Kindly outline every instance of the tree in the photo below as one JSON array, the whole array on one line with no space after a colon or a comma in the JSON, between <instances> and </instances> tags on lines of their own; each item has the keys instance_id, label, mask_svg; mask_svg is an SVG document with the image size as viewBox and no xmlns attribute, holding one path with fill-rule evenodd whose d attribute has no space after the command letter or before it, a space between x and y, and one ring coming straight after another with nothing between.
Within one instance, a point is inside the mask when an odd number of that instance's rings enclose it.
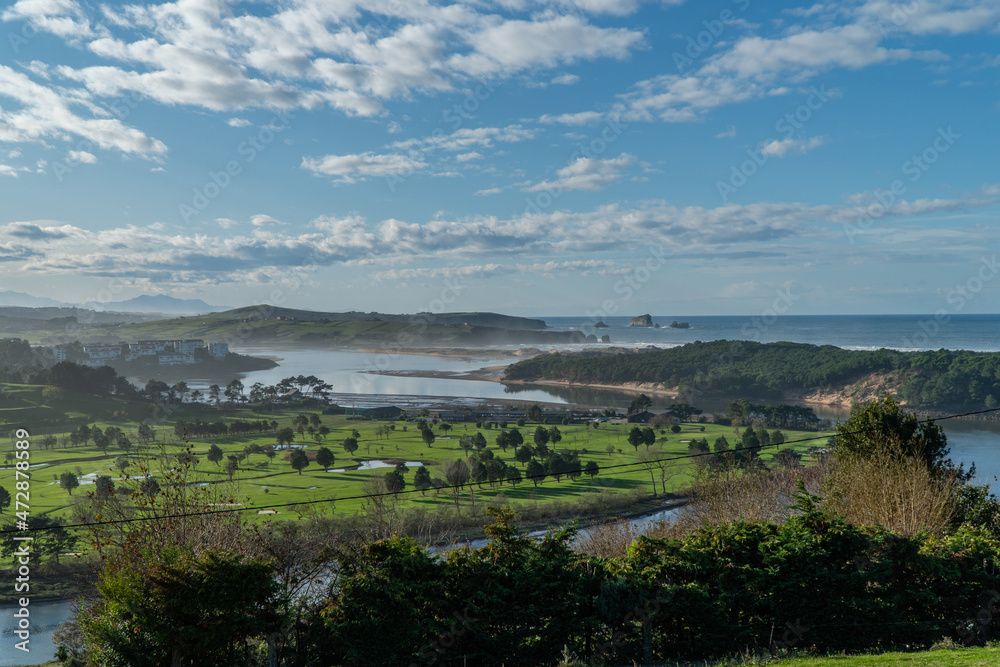
<instances>
[{"instance_id":1,"label":"tree","mask_svg":"<svg viewBox=\"0 0 1000 667\"><path fill-rule=\"evenodd\" d=\"M428 428L424 428L421 432L421 437L423 441L428 447L432 447L435 440L435 435L432 430Z\"/></svg>"},{"instance_id":2,"label":"tree","mask_svg":"<svg viewBox=\"0 0 1000 667\"><path fill-rule=\"evenodd\" d=\"M652 404L652 400L644 394L641 394L632 400L628 408L628 413L629 415L642 412L648 409Z\"/></svg>"},{"instance_id":3,"label":"tree","mask_svg":"<svg viewBox=\"0 0 1000 667\"><path fill-rule=\"evenodd\" d=\"M588 475L593 479L599 472L599 466L596 462L591 460L587 462L584 468L584 473Z\"/></svg>"},{"instance_id":4,"label":"tree","mask_svg":"<svg viewBox=\"0 0 1000 667\"><path fill-rule=\"evenodd\" d=\"M770 443L779 446L785 442L785 437L783 433L779 430L776 429L771 432L770 437Z\"/></svg>"},{"instance_id":5,"label":"tree","mask_svg":"<svg viewBox=\"0 0 1000 667\"><path fill-rule=\"evenodd\" d=\"M501 449L505 453L507 448L510 444L509 440L509 436L506 431L502 431L497 435L495 443L497 447Z\"/></svg>"},{"instance_id":6,"label":"tree","mask_svg":"<svg viewBox=\"0 0 1000 667\"><path fill-rule=\"evenodd\" d=\"M471 482L476 484L482 489L482 484L488 477L487 469L483 463L479 461L474 461L470 467L470 478Z\"/></svg>"},{"instance_id":7,"label":"tree","mask_svg":"<svg viewBox=\"0 0 1000 667\"><path fill-rule=\"evenodd\" d=\"M155 430L150 426L144 423L139 423L137 430L137 436L140 443L147 444L151 442L155 437Z\"/></svg>"},{"instance_id":8,"label":"tree","mask_svg":"<svg viewBox=\"0 0 1000 667\"><path fill-rule=\"evenodd\" d=\"M292 444L295 438L295 433L291 427L284 427L275 434L277 445L280 447Z\"/></svg>"},{"instance_id":9,"label":"tree","mask_svg":"<svg viewBox=\"0 0 1000 667\"><path fill-rule=\"evenodd\" d=\"M95 478L95 486L94 497L98 500L103 501L107 500L114 495L115 487L113 479L107 475L100 475Z\"/></svg>"},{"instance_id":10,"label":"tree","mask_svg":"<svg viewBox=\"0 0 1000 667\"><path fill-rule=\"evenodd\" d=\"M80 617L80 624L94 664L152 667L160 665L231 664L233 657L249 650L242 646L248 639L279 628L278 587L272 563L214 549L206 550L196 555L171 547L160 553L144 553L140 559L117 554L105 564L97 584L101 594L98 602Z\"/></svg>"},{"instance_id":11,"label":"tree","mask_svg":"<svg viewBox=\"0 0 1000 667\"><path fill-rule=\"evenodd\" d=\"M532 404L526 409L525 416L528 420L535 421L542 421L543 413L541 406L537 404ZM523 426L524 424L518 421L518 426Z\"/></svg>"},{"instance_id":12,"label":"tree","mask_svg":"<svg viewBox=\"0 0 1000 667\"><path fill-rule=\"evenodd\" d=\"M546 471L545 466L536 459L533 458L528 461L525 472L525 477L531 480L536 487L543 481L546 476Z\"/></svg>"},{"instance_id":13,"label":"tree","mask_svg":"<svg viewBox=\"0 0 1000 667\"><path fill-rule=\"evenodd\" d=\"M644 468L650 473L653 492L653 498L657 497L657 493L654 472L658 467L657 462L661 455L661 453L657 450L646 450L643 452L638 454L638 459L643 468Z\"/></svg>"},{"instance_id":14,"label":"tree","mask_svg":"<svg viewBox=\"0 0 1000 667\"><path fill-rule=\"evenodd\" d=\"M220 402L220 386L217 384L212 384L209 388L209 399L214 403L218 409Z\"/></svg>"},{"instance_id":15,"label":"tree","mask_svg":"<svg viewBox=\"0 0 1000 667\"><path fill-rule=\"evenodd\" d=\"M790 449L780 449L774 457L774 459L778 464L780 466L787 469L791 469L799 467L802 455Z\"/></svg>"},{"instance_id":16,"label":"tree","mask_svg":"<svg viewBox=\"0 0 1000 667\"><path fill-rule=\"evenodd\" d=\"M114 467L119 470L120 473L124 473L129 466L129 462L127 458L123 456L120 456L115 459L114 463Z\"/></svg>"},{"instance_id":17,"label":"tree","mask_svg":"<svg viewBox=\"0 0 1000 667\"><path fill-rule=\"evenodd\" d=\"M96 447L102 451L102 453L106 453L111 441L105 432L102 432L101 429L95 426L92 430L92 437Z\"/></svg>"},{"instance_id":18,"label":"tree","mask_svg":"<svg viewBox=\"0 0 1000 667\"><path fill-rule=\"evenodd\" d=\"M505 474L506 480L510 482L512 486L516 487L517 484L521 483L522 479L522 476L519 470L515 467L511 466L505 470Z\"/></svg>"},{"instance_id":19,"label":"tree","mask_svg":"<svg viewBox=\"0 0 1000 667\"><path fill-rule=\"evenodd\" d=\"M207 454L207 458L209 461L215 463L218 467L224 456L223 451L216 444L212 444L209 449Z\"/></svg>"},{"instance_id":20,"label":"tree","mask_svg":"<svg viewBox=\"0 0 1000 667\"><path fill-rule=\"evenodd\" d=\"M422 465L415 470L413 484L415 489L420 490L422 495L425 495L425 491L432 486L432 482L429 471L425 466Z\"/></svg>"},{"instance_id":21,"label":"tree","mask_svg":"<svg viewBox=\"0 0 1000 667\"><path fill-rule=\"evenodd\" d=\"M73 491L80 486L77 475L70 471L62 472L59 482L61 487L68 492L71 496Z\"/></svg>"},{"instance_id":22,"label":"tree","mask_svg":"<svg viewBox=\"0 0 1000 667\"><path fill-rule=\"evenodd\" d=\"M922 459L934 471L945 471L950 449L943 429L932 421L922 422L914 414L905 412L889 394L884 394L881 398L854 406L848 419L837 425L837 432L834 443L834 453L839 458L874 458L877 453L900 459L912 457Z\"/></svg>"},{"instance_id":23,"label":"tree","mask_svg":"<svg viewBox=\"0 0 1000 667\"><path fill-rule=\"evenodd\" d=\"M445 468L445 477L449 485L453 487L454 499L457 507L458 504L458 495L462 486L468 482L470 476L470 472L466 463L460 460L456 460L448 463Z\"/></svg>"},{"instance_id":24,"label":"tree","mask_svg":"<svg viewBox=\"0 0 1000 667\"><path fill-rule=\"evenodd\" d=\"M511 445L516 449L521 446L524 442L523 435L520 430L516 428L512 428L509 432L508 436L508 440Z\"/></svg>"},{"instance_id":25,"label":"tree","mask_svg":"<svg viewBox=\"0 0 1000 667\"><path fill-rule=\"evenodd\" d=\"M140 490L142 494L149 498L157 495L160 491L160 486L157 480L153 477L144 477L140 483Z\"/></svg>"},{"instance_id":26,"label":"tree","mask_svg":"<svg viewBox=\"0 0 1000 667\"><path fill-rule=\"evenodd\" d=\"M656 442L656 436L655 432L652 428L648 427L644 427L642 430L643 443L647 449Z\"/></svg>"},{"instance_id":27,"label":"tree","mask_svg":"<svg viewBox=\"0 0 1000 667\"><path fill-rule=\"evenodd\" d=\"M537 426L534 432L533 437L536 447L544 448L549 441L550 436L549 431L542 426Z\"/></svg>"},{"instance_id":28,"label":"tree","mask_svg":"<svg viewBox=\"0 0 1000 667\"><path fill-rule=\"evenodd\" d=\"M347 438L343 441L342 445L344 449L349 455L354 453L358 448L358 443L356 438L350 437L352 438Z\"/></svg>"},{"instance_id":29,"label":"tree","mask_svg":"<svg viewBox=\"0 0 1000 667\"><path fill-rule=\"evenodd\" d=\"M227 473L229 481L232 481L235 473L238 469L239 465L239 458L235 455L229 455L226 457L226 461L225 472Z\"/></svg>"},{"instance_id":30,"label":"tree","mask_svg":"<svg viewBox=\"0 0 1000 667\"><path fill-rule=\"evenodd\" d=\"M290 460L291 467L297 471L300 476L303 470L309 465L309 457L303 449L296 449L292 451L289 461Z\"/></svg>"},{"instance_id":31,"label":"tree","mask_svg":"<svg viewBox=\"0 0 1000 667\"><path fill-rule=\"evenodd\" d=\"M0 513L3 513L4 510L11 505L12 500L10 492L4 487L0 487Z\"/></svg>"},{"instance_id":32,"label":"tree","mask_svg":"<svg viewBox=\"0 0 1000 667\"><path fill-rule=\"evenodd\" d=\"M534 453L531 447L526 445L522 445L515 453L515 457L516 461L525 464L532 459Z\"/></svg>"},{"instance_id":33,"label":"tree","mask_svg":"<svg viewBox=\"0 0 1000 667\"><path fill-rule=\"evenodd\" d=\"M224 394L229 400L231 404L244 399L244 384L238 379L232 379L227 385Z\"/></svg>"},{"instance_id":34,"label":"tree","mask_svg":"<svg viewBox=\"0 0 1000 667\"><path fill-rule=\"evenodd\" d=\"M642 430L639 426L634 426L630 431L627 438L629 444L633 446L636 451L638 450L638 446L644 442Z\"/></svg>"},{"instance_id":35,"label":"tree","mask_svg":"<svg viewBox=\"0 0 1000 667\"><path fill-rule=\"evenodd\" d=\"M553 444L560 442L563 436L557 426L552 426L548 431L549 436L548 440Z\"/></svg>"},{"instance_id":36,"label":"tree","mask_svg":"<svg viewBox=\"0 0 1000 667\"><path fill-rule=\"evenodd\" d=\"M309 426L309 420L307 415L303 414L298 414L293 420L293 425L296 431L301 435L306 427Z\"/></svg>"},{"instance_id":37,"label":"tree","mask_svg":"<svg viewBox=\"0 0 1000 667\"><path fill-rule=\"evenodd\" d=\"M403 474L397 469L385 474L383 477L386 491L390 493L397 494L404 490L405 486L405 479Z\"/></svg>"},{"instance_id":38,"label":"tree","mask_svg":"<svg viewBox=\"0 0 1000 667\"><path fill-rule=\"evenodd\" d=\"M179 402L183 403L184 397L189 391L189 387L185 381L180 381L174 384L172 388L177 395Z\"/></svg>"},{"instance_id":39,"label":"tree","mask_svg":"<svg viewBox=\"0 0 1000 667\"><path fill-rule=\"evenodd\" d=\"M321 447L316 453L315 460L317 464L324 469L324 472L328 472L328 470L334 463L335 457L331 450L325 447Z\"/></svg>"},{"instance_id":40,"label":"tree","mask_svg":"<svg viewBox=\"0 0 1000 667\"><path fill-rule=\"evenodd\" d=\"M487 446L487 442L484 435L481 432L477 431L472 440L473 444L477 450L483 450Z\"/></svg>"}]
</instances>

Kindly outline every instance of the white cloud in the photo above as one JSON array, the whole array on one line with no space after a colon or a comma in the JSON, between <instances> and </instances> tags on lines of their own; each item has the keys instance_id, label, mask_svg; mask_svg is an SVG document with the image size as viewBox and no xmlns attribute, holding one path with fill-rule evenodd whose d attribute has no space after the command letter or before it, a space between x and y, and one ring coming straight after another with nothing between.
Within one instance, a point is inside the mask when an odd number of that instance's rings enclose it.
<instances>
[{"instance_id":1,"label":"white cloud","mask_svg":"<svg viewBox=\"0 0 1000 667\"><path fill-rule=\"evenodd\" d=\"M27 19L37 30L48 32L84 48L103 62L97 65L59 67L58 74L83 84L93 96L112 96L131 91L166 105L189 105L223 112L255 107L312 109L325 104L351 115L372 116L382 113L384 100L452 90L466 86L472 77L506 78L523 72L541 78L541 70L563 66L584 59L623 58L643 43L643 33L630 29L597 27L581 15L561 15L543 10L526 19L515 19L482 3L440 5L422 0L403 3L372 3L359 0L264 2L256 4L253 12L237 11L226 2L181 0L148 5L102 5L98 8L69 0L20 0L2 14L6 20ZM637 2L610 2L606 0L566 0L592 14L628 14Z\"/></svg>"},{"instance_id":2,"label":"white cloud","mask_svg":"<svg viewBox=\"0 0 1000 667\"><path fill-rule=\"evenodd\" d=\"M69 151L67 155L67 161L70 163L95 164L98 162L97 157L91 153L86 151Z\"/></svg>"},{"instance_id":3,"label":"white cloud","mask_svg":"<svg viewBox=\"0 0 1000 667\"><path fill-rule=\"evenodd\" d=\"M563 74L553 78L550 83L554 85L572 85L578 83L580 80L580 76L573 74Z\"/></svg>"},{"instance_id":4,"label":"white cloud","mask_svg":"<svg viewBox=\"0 0 1000 667\"><path fill-rule=\"evenodd\" d=\"M20 109L13 109L6 105L0 105L0 142L17 143L42 143L50 139L65 139L69 137L84 139L104 150L118 150L126 154L155 155L166 153L167 147L160 141L149 137L139 130L127 126L118 119L100 117L96 107L89 105L86 92L67 90L56 90L34 82L26 75L0 64L0 97L12 98L20 104ZM81 105L90 106L96 117L82 118L75 110Z\"/></svg>"},{"instance_id":5,"label":"white cloud","mask_svg":"<svg viewBox=\"0 0 1000 667\"><path fill-rule=\"evenodd\" d=\"M352 183L372 177L409 174L428 168L428 163L399 154L376 154L370 151L361 154L329 155L318 158L304 157L300 166L314 173L338 177L335 182Z\"/></svg>"},{"instance_id":6,"label":"white cloud","mask_svg":"<svg viewBox=\"0 0 1000 667\"><path fill-rule=\"evenodd\" d=\"M253 226L260 227L276 225L287 225L288 223L283 222L265 214L258 214L251 216L250 221Z\"/></svg>"},{"instance_id":7,"label":"white cloud","mask_svg":"<svg viewBox=\"0 0 1000 667\"><path fill-rule=\"evenodd\" d=\"M735 137L737 134L735 125L727 125L727 129L715 135L715 138L719 139Z\"/></svg>"},{"instance_id":8,"label":"white cloud","mask_svg":"<svg viewBox=\"0 0 1000 667\"><path fill-rule=\"evenodd\" d=\"M4 164L0 163L0 176L14 177L16 178L21 172L26 171L24 168L19 168Z\"/></svg>"},{"instance_id":9,"label":"white cloud","mask_svg":"<svg viewBox=\"0 0 1000 667\"><path fill-rule=\"evenodd\" d=\"M73 40L89 37L94 34L87 17L79 3L72 0L19 0L0 14L0 19L7 21L27 20L36 30L51 33L60 37Z\"/></svg>"},{"instance_id":10,"label":"white cloud","mask_svg":"<svg viewBox=\"0 0 1000 667\"><path fill-rule=\"evenodd\" d=\"M323 266L347 263L382 264L396 269L401 261L431 261L442 264L480 264L478 257L501 264L504 257L515 258L524 271L616 271L612 258L624 248L663 247L689 258L748 257L775 252L780 246L821 239L826 253L830 251L829 238L843 239L842 223L856 223L863 206L812 206L796 202L722 206L714 208L673 206L664 202L649 202L640 207L609 205L582 212L554 210L522 214L504 219L486 216L414 222L390 218L372 223L360 216L320 217L303 230L278 225L256 226L247 234L182 233L166 225L127 226L91 231L63 223L18 222L0 226L0 261L26 275L115 276L153 281L165 285L199 282L241 282L306 266ZM895 238L894 251L904 249L903 242L915 243L916 252L927 248L923 241L888 235L890 231L911 229L907 222L920 216L958 212L994 205L994 199L957 199L949 200L899 200L881 213L871 238ZM983 230L975 225L966 230L949 228L949 243L963 247L980 247ZM215 219L224 231L235 226L231 219ZM588 253L588 260L579 260L579 253ZM593 260L597 264L573 264Z\"/></svg>"},{"instance_id":11,"label":"white cloud","mask_svg":"<svg viewBox=\"0 0 1000 667\"><path fill-rule=\"evenodd\" d=\"M251 122L245 118L233 117L227 120L227 124L231 127L241 128L250 126Z\"/></svg>"},{"instance_id":12,"label":"white cloud","mask_svg":"<svg viewBox=\"0 0 1000 667\"><path fill-rule=\"evenodd\" d=\"M557 171L558 178L550 181L543 181L523 189L530 192L543 191L598 190L621 179L623 169L637 164L636 157L623 153L616 158L608 159L600 159L581 157Z\"/></svg>"},{"instance_id":13,"label":"white cloud","mask_svg":"<svg viewBox=\"0 0 1000 667\"><path fill-rule=\"evenodd\" d=\"M787 155L800 155L824 144L826 140L825 137L818 136L807 139L800 139L788 138L781 140L771 140L763 143L759 146L759 150L766 156L771 157L783 158Z\"/></svg>"},{"instance_id":14,"label":"white cloud","mask_svg":"<svg viewBox=\"0 0 1000 667\"><path fill-rule=\"evenodd\" d=\"M458 162L468 162L474 160L482 159L484 157L481 153L474 151L470 152L456 155L455 158Z\"/></svg>"},{"instance_id":15,"label":"white cloud","mask_svg":"<svg viewBox=\"0 0 1000 667\"><path fill-rule=\"evenodd\" d=\"M606 118L606 114L601 112L586 111L577 113L553 115L545 114L538 118L538 122L546 124L585 125L598 123Z\"/></svg>"},{"instance_id":16,"label":"white cloud","mask_svg":"<svg viewBox=\"0 0 1000 667\"><path fill-rule=\"evenodd\" d=\"M461 128L451 133L411 139L390 144L390 148L401 150L419 150L440 149L450 151L466 151L473 147L489 148L493 146L494 142L505 143L517 143L535 138L541 132L536 129L529 129L517 124L504 127Z\"/></svg>"}]
</instances>

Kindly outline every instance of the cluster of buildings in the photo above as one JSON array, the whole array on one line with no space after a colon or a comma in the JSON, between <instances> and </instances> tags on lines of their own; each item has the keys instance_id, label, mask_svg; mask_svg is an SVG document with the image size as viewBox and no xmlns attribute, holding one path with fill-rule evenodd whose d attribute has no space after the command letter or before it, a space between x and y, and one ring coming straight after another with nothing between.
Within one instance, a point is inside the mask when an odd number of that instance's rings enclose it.
<instances>
[{"instance_id":1,"label":"cluster of buildings","mask_svg":"<svg viewBox=\"0 0 1000 667\"><path fill-rule=\"evenodd\" d=\"M208 357L217 360L225 359L229 352L228 342L206 342L200 339L184 339L182 340L146 340L135 343L100 344L83 344L83 357L74 361L86 366L97 367L116 361L138 361L155 359L160 366L188 365L200 362L198 351L205 350ZM55 362L68 360L69 345L57 345L52 348Z\"/></svg>"}]
</instances>

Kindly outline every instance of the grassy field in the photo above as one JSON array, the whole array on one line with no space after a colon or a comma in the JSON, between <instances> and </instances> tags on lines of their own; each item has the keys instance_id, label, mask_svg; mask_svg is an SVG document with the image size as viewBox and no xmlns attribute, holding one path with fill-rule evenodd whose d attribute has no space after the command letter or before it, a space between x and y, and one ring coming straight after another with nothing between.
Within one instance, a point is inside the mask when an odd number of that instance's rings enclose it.
<instances>
[{"instance_id":1,"label":"grassy field","mask_svg":"<svg viewBox=\"0 0 1000 667\"><path fill-rule=\"evenodd\" d=\"M292 449L278 449L272 461L261 454L250 454L233 476L238 501L249 507L330 499L318 505L327 512L352 513L362 508L365 481L392 469L383 460L406 460L408 467L405 478L409 492L417 465L427 465L432 478L445 478L440 465L466 456L459 446L460 436L482 431L496 457L524 471L524 464L515 462L513 448L503 452L494 445L498 429L477 429L473 423L455 423L447 433L435 425L436 442L427 447L415 422L391 422L396 428L387 435L376 433L390 422L349 421L343 416L321 415L321 421L331 432L322 442L298 433L293 447L304 447L311 458L322 445L332 450L337 460L327 473L313 461L300 475L287 461ZM67 434L82 424L120 427L137 444L136 430L147 406L128 405L73 394L47 401L42 395L42 386L0 385L0 420L8 428L26 427L31 434L32 481L30 502L32 515L68 516L73 504L85 498L95 475L111 475L117 484L136 485L123 479L113 462L124 453L113 445L103 452L92 443L69 447ZM608 467L636 463L638 453L628 444L627 434L632 425L605 423L595 430L581 424L559 426L564 438L555 447L580 451L580 462L594 461L603 469L594 479L583 475L577 481L546 479L537 485L528 479L513 488L509 483L491 489L488 484L473 489L477 503L502 495L514 503L543 503L572 500L597 492L652 491L650 472L641 466L612 469ZM155 430L154 440L129 460L177 454L189 446L199 461L186 479L190 485L229 483L224 467L206 460L210 445L218 445L225 455L242 454L249 445L276 446L275 432L236 436L181 439L174 434L174 420L235 421L273 420L289 428L295 415L309 412L292 408L280 408L262 413L198 405L184 407L160 420L146 419ZM680 433L658 432L656 447L665 455L686 455L690 439L706 437L711 444L719 434L734 442L734 428L717 425L684 423ZM430 508L456 502L451 491L400 494L403 505ZM667 482L667 491L684 488L690 480L693 464L679 461ZM812 439L788 446L801 452L825 443L823 434L786 431L786 440ZM80 476L82 485L70 495L57 481L68 470ZM358 450L349 456L340 444L356 430L360 433ZM0 471L0 484L13 492L14 472L9 463ZM44 435L55 435L60 445L48 450L40 446ZM536 424L529 423L520 429L529 443ZM279 518L296 516L291 508L276 508ZM468 486L460 495L459 503L472 501ZM766 463L774 454L774 448L761 453ZM15 450L12 437L3 453Z\"/></svg>"},{"instance_id":2,"label":"grassy field","mask_svg":"<svg viewBox=\"0 0 1000 667\"><path fill-rule=\"evenodd\" d=\"M992 667L1000 663L1000 647L955 649L908 653L889 653L858 656L831 656L788 659L770 662L751 661L716 663L707 662L689 663L669 663L662 667L712 667L716 664L720 667L750 667L758 665L766 665L770 667ZM35 667L56 667L58 662L49 662Z\"/></svg>"},{"instance_id":3,"label":"grassy field","mask_svg":"<svg viewBox=\"0 0 1000 667\"><path fill-rule=\"evenodd\" d=\"M778 667L951 667L991 667L1000 663L1000 648L994 647L939 650L913 653L890 653L862 656L839 656L787 659L768 664Z\"/></svg>"}]
</instances>

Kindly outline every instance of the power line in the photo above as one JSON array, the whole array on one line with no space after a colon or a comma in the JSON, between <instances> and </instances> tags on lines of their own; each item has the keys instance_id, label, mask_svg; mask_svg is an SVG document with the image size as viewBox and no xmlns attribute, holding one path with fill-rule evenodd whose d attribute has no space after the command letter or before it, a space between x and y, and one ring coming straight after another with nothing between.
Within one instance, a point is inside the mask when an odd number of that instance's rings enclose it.
<instances>
[{"instance_id":1,"label":"power line","mask_svg":"<svg viewBox=\"0 0 1000 667\"><path fill-rule=\"evenodd\" d=\"M413 494L427 489L412 489L396 492L385 492L342 497L332 497L320 499L264 505L247 506L163 515L159 515L62 525L0 530L0 535L15 533L38 532L60 529L91 528L150 521L233 513L302 506L341 501ZM712 451L694 454L686 454L663 458L632 462L600 467L602 471L698 458L718 455ZM761 450L768 448L827 439L837 436L824 435L797 439L777 444L757 445L730 451L734 453ZM918 424L989 413L1000 411L999 407L970 412L948 415L942 417L917 420ZM462 489L466 484L435 487L435 491ZM521 480L543 479L552 475L544 473L539 475L524 475ZM860 435L871 429L861 429L837 435Z\"/></svg>"}]
</instances>

